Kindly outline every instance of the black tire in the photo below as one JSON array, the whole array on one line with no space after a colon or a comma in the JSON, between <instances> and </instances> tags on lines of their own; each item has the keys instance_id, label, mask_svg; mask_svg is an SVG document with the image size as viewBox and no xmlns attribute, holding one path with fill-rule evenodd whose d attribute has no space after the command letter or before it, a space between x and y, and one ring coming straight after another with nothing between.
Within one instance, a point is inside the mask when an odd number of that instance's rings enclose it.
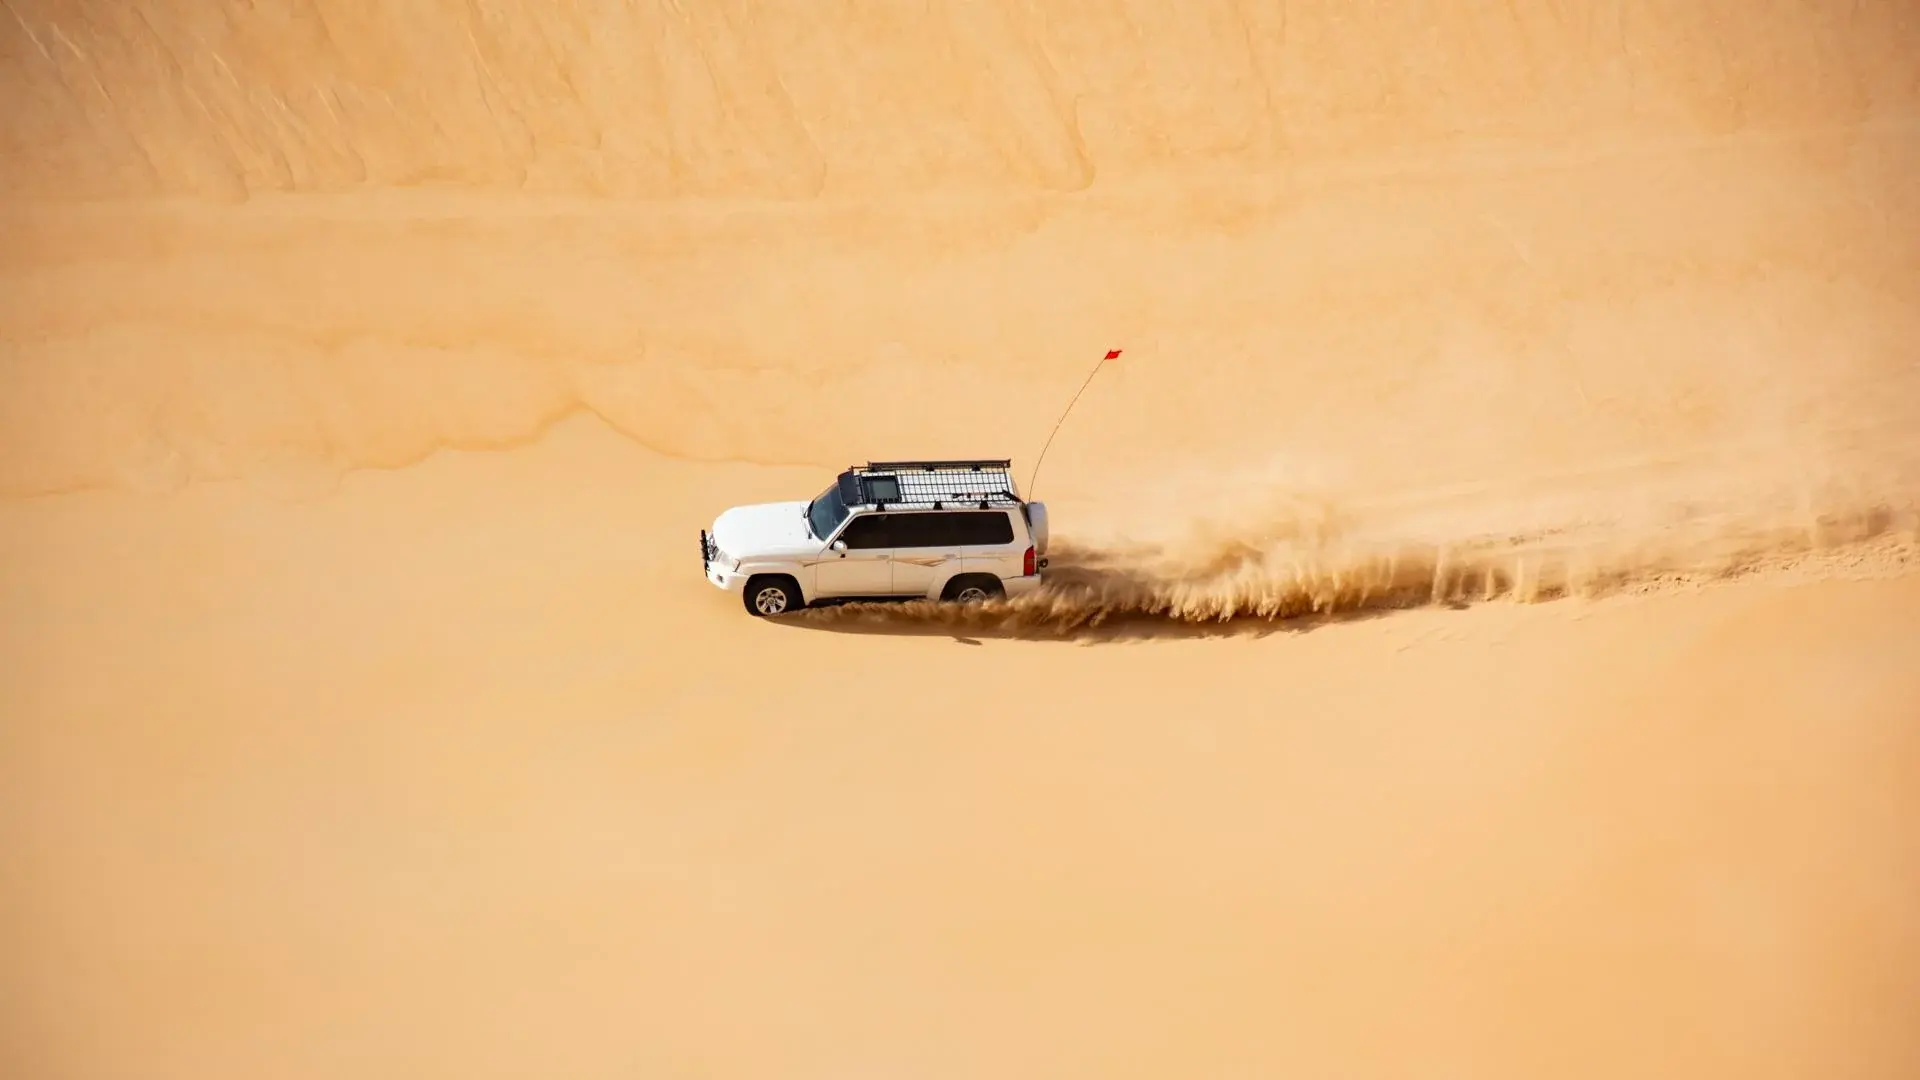
<instances>
[{"instance_id":1,"label":"black tire","mask_svg":"<svg viewBox=\"0 0 1920 1080\"><path fill-rule=\"evenodd\" d=\"M984 602L1004 596L1004 589L999 579L991 575L970 574L958 576L949 583L944 591L944 598L951 602L967 604Z\"/></svg>"},{"instance_id":2,"label":"black tire","mask_svg":"<svg viewBox=\"0 0 1920 1080\"><path fill-rule=\"evenodd\" d=\"M781 575L768 575L749 578L743 589L743 604L749 614L758 617L769 617L788 613L803 608L802 596L797 584L792 578Z\"/></svg>"}]
</instances>

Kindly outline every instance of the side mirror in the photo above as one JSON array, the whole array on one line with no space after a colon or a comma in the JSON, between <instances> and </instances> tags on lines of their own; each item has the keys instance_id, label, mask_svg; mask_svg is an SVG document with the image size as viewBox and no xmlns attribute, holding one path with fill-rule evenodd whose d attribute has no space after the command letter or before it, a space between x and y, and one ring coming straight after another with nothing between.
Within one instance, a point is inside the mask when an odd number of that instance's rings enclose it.
<instances>
[{"instance_id":1,"label":"side mirror","mask_svg":"<svg viewBox=\"0 0 1920 1080\"><path fill-rule=\"evenodd\" d=\"M848 550L848 544L843 540L835 540L831 545L831 550L843 554Z\"/></svg>"}]
</instances>

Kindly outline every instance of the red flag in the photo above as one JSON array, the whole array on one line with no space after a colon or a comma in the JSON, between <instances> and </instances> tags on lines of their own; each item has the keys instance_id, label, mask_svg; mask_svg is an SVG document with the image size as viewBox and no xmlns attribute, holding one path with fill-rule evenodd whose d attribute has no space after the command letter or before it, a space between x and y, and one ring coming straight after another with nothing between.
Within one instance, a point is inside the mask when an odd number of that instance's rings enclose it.
<instances>
[{"instance_id":1,"label":"red flag","mask_svg":"<svg viewBox=\"0 0 1920 1080\"><path fill-rule=\"evenodd\" d=\"M1107 351L1104 360L1111 360L1116 358L1121 355L1121 350L1116 349Z\"/></svg>"}]
</instances>

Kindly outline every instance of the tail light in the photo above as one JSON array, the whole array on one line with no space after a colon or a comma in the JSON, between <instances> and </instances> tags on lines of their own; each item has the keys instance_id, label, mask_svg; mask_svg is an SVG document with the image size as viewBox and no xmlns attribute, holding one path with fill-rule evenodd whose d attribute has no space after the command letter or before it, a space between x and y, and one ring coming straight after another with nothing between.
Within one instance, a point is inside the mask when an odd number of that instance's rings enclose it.
<instances>
[{"instance_id":1,"label":"tail light","mask_svg":"<svg viewBox=\"0 0 1920 1080\"><path fill-rule=\"evenodd\" d=\"M1030 545L1024 552L1023 561L1023 576L1033 576L1036 570L1036 548Z\"/></svg>"}]
</instances>

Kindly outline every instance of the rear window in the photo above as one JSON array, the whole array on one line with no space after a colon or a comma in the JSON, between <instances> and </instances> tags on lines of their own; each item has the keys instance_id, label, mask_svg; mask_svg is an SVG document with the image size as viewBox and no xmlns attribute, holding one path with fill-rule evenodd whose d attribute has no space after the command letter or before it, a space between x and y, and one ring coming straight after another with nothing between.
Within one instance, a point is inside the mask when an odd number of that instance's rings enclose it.
<instances>
[{"instance_id":1,"label":"rear window","mask_svg":"<svg viewBox=\"0 0 1920 1080\"><path fill-rule=\"evenodd\" d=\"M985 511L951 515L958 519L956 526L961 532L960 543L970 545L1004 545L1014 541L1014 532L1009 515L1005 512Z\"/></svg>"}]
</instances>

